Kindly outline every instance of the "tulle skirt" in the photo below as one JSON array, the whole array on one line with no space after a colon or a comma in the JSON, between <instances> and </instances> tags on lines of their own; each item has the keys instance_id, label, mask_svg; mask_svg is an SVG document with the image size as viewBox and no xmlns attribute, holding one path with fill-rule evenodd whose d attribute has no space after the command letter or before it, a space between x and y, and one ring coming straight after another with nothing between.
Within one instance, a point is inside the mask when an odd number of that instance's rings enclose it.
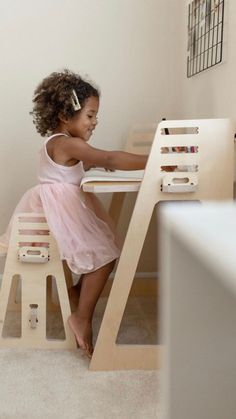
<instances>
[{"instance_id":1,"label":"tulle skirt","mask_svg":"<svg viewBox=\"0 0 236 419\"><path fill-rule=\"evenodd\" d=\"M40 184L32 188L25 193L21 199L14 212L13 216L20 212L34 212L39 213L44 212L49 227L57 243L61 259L66 260L71 271L77 274L81 274L94 271L119 257L120 253L120 245L116 236L112 221L95 195L88 193L84 193L77 185L62 183L54 183L52 184ZM12 218L5 234L0 237L1 254L6 253L10 236L13 217Z\"/></svg>"}]
</instances>

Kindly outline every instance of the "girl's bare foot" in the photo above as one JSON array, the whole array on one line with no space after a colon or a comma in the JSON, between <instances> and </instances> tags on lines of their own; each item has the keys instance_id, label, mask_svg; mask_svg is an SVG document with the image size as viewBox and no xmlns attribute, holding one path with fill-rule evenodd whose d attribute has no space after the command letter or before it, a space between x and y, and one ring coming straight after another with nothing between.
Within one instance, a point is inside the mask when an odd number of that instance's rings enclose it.
<instances>
[{"instance_id":1,"label":"girl's bare foot","mask_svg":"<svg viewBox=\"0 0 236 419\"><path fill-rule=\"evenodd\" d=\"M92 357L93 350L92 339L92 327L91 323L86 320L81 320L76 313L73 313L68 319L68 323L75 336L77 342L80 348L84 351L86 355L90 358Z\"/></svg>"}]
</instances>

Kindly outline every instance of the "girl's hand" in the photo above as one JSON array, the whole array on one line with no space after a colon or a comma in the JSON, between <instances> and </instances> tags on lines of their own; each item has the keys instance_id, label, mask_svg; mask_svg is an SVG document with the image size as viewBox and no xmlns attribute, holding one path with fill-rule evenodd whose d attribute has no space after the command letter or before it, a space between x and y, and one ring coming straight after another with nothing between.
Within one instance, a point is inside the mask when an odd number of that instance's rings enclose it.
<instances>
[{"instance_id":1,"label":"girl's hand","mask_svg":"<svg viewBox=\"0 0 236 419\"><path fill-rule=\"evenodd\" d=\"M93 168L94 168L98 167L95 165L84 162L83 161L83 166L85 171L87 171Z\"/></svg>"}]
</instances>

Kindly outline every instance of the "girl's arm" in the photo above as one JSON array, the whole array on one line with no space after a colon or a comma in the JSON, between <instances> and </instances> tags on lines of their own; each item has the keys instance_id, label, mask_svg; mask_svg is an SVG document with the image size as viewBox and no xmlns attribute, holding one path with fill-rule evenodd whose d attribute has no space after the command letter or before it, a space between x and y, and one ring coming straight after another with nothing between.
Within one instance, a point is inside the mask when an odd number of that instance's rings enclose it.
<instances>
[{"instance_id":1,"label":"girl's arm","mask_svg":"<svg viewBox=\"0 0 236 419\"><path fill-rule=\"evenodd\" d=\"M85 162L86 166L90 166L102 167L108 170L137 170L145 168L148 156L135 154L121 151L107 151L98 149L91 146L83 140L77 138L69 137L63 143L63 151L68 157L68 159L76 159Z\"/></svg>"}]
</instances>

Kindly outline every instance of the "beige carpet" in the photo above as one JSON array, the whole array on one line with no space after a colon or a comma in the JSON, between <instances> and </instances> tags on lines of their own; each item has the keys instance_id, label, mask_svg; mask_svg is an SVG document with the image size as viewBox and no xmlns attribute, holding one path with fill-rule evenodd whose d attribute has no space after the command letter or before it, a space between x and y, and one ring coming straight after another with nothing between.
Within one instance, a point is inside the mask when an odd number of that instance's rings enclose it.
<instances>
[{"instance_id":1,"label":"beige carpet","mask_svg":"<svg viewBox=\"0 0 236 419\"><path fill-rule=\"evenodd\" d=\"M160 374L155 371L129 371L89 372L88 367L88 360L77 351L10 350L0 349L0 364L1 368L0 381L0 419L68 419L109 419L113 418L122 419L162 419L159 395L159 382ZM156 308L155 300L148 298L130 298L127 306L118 337L119 343L155 343L157 339ZM94 341L97 334L106 303L106 299L101 299L97 306L94 319ZM59 319L54 316L49 319L48 335L60 335L62 332ZM8 328L14 336L18 334L19 326L19 316L11 313L8 317Z\"/></svg>"}]
</instances>

